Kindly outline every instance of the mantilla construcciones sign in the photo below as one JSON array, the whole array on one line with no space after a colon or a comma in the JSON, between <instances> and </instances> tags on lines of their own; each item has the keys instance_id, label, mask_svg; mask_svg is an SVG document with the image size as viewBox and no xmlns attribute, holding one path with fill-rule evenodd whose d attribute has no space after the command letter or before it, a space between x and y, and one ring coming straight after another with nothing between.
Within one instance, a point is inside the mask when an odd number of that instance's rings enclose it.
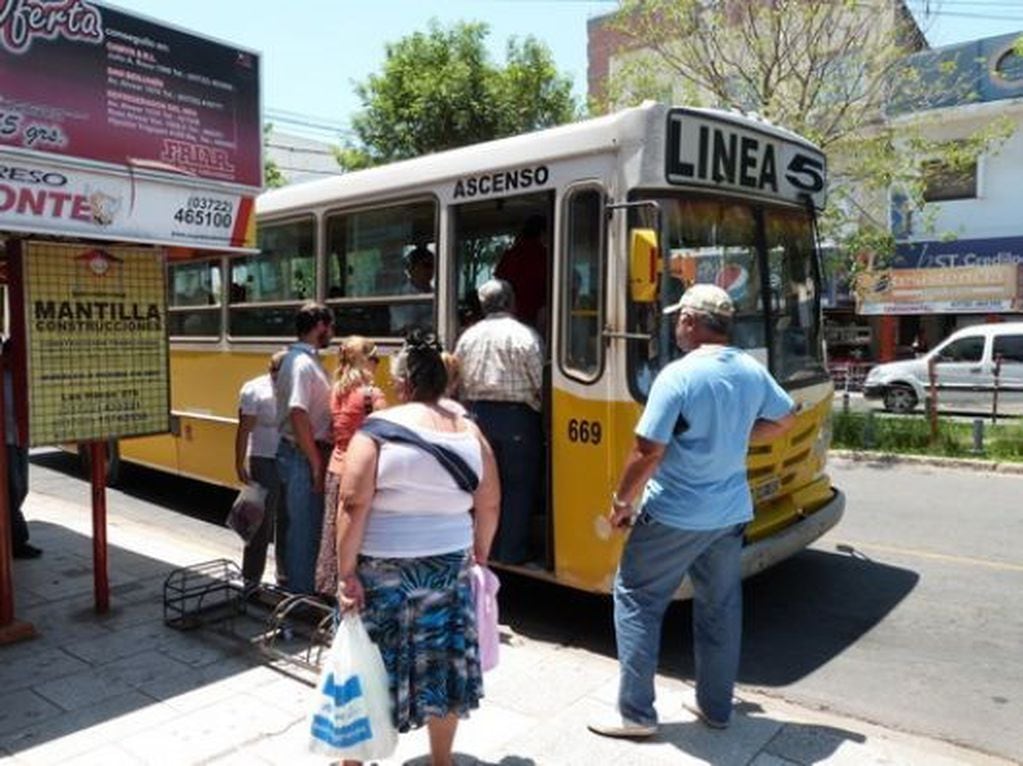
<instances>
[{"instance_id":1,"label":"mantilla construcciones sign","mask_svg":"<svg viewBox=\"0 0 1023 766\"><path fill-rule=\"evenodd\" d=\"M169 430L169 389L164 265L161 255L150 250L123 247L102 249L78 245L26 242L23 258L28 371L30 398L30 445L35 446L162 433Z\"/></svg>"},{"instance_id":2,"label":"mantilla construcciones sign","mask_svg":"<svg viewBox=\"0 0 1023 766\"><path fill-rule=\"evenodd\" d=\"M222 249L242 249L254 247L253 199L262 187L262 135L259 98L259 58L254 53L173 29L83 0L0 0L0 229Z\"/></svg>"}]
</instances>

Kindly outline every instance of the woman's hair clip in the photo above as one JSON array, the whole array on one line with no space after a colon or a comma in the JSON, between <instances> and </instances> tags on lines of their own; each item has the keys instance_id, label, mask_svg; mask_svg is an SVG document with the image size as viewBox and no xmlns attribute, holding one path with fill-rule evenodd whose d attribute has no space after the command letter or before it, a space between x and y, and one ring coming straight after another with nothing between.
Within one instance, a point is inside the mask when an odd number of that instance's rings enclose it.
<instances>
[{"instance_id":1,"label":"woman's hair clip","mask_svg":"<svg viewBox=\"0 0 1023 766\"><path fill-rule=\"evenodd\" d=\"M438 354L443 350L434 333L426 333L419 329L412 329L407 333L405 341L405 347L408 352L412 353L430 351Z\"/></svg>"}]
</instances>

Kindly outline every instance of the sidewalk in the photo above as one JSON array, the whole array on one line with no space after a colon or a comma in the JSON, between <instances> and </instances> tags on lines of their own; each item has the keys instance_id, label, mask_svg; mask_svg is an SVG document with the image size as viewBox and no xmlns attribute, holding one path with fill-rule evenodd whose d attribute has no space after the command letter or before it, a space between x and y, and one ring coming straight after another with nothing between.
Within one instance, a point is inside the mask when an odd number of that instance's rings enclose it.
<instances>
[{"instance_id":1,"label":"sidewalk","mask_svg":"<svg viewBox=\"0 0 1023 766\"><path fill-rule=\"evenodd\" d=\"M113 613L101 619L92 612L91 522L86 497L78 505L47 494L36 485L25 506L34 542L45 550L42 560L14 562L17 617L34 623L40 638L0 649L0 760L14 764L327 764L328 760L305 753L304 718L311 692L308 681L269 666L259 653L211 631L178 632L163 625L162 585L171 569L220 557L236 558L240 549L233 532L111 493L109 532ZM733 725L725 732L709 731L680 708L692 689L678 679L659 677L660 734L644 743L610 740L590 734L584 724L593 716L613 709L617 671L613 658L508 634L500 666L485 678L486 698L480 710L461 726L456 742L459 765L488 764L501 766L723 764L773 766L788 764L999 764L1006 762L952 745L793 705L743 687ZM404 735L391 764L428 764L425 731Z\"/></svg>"}]
</instances>

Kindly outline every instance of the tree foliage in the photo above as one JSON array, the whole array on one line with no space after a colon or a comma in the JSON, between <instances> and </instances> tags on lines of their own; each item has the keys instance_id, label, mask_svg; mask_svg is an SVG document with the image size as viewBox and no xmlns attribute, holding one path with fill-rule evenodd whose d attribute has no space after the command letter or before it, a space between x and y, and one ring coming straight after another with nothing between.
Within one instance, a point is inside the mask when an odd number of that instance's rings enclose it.
<instances>
[{"instance_id":1,"label":"tree foliage","mask_svg":"<svg viewBox=\"0 0 1023 766\"><path fill-rule=\"evenodd\" d=\"M275 162L266 155L266 151L273 128L272 123L265 123L263 129L264 161L264 187L268 189L278 188L287 184L287 180L284 175Z\"/></svg>"},{"instance_id":2,"label":"tree foliage","mask_svg":"<svg viewBox=\"0 0 1023 766\"><path fill-rule=\"evenodd\" d=\"M883 257L895 248L889 225L888 192L897 188L911 209L924 210L922 160L934 161L954 171L969 166L981 152L994 150L1013 132L1008 120L996 121L954 143L929 137L928 121L919 117L891 119L892 103L909 104L947 103L950 94L967 101L975 81L953 63L942 62L944 77L934 78L907 64L907 56L924 45L921 32L896 1L877 0L624 0L611 25L623 41L608 88L608 102L621 106L646 98L681 99L686 103L752 112L809 138L828 153L831 178L828 209L822 220L822 233L854 257L866 253Z\"/></svg>"},{"instance_id":3,"label":"tree foliage","mask_svg":"<svg viewBox=\"0 0 1023 766\"><path fill-rule=\"evenodd\" d=\"M461 22L444 29L433 20L427 32L418 32L386 46L386 59L380 71L355 87L364 108L352 118L352 129L357 139L338 151L338 162L347 169L356 169L561 124L577 118L579 109L571 92L571 79L558 73L549 48L532 37L508 40L504 66L491 63L485 45L489 30L485 24Z\"/></svg>"}]
</instances>

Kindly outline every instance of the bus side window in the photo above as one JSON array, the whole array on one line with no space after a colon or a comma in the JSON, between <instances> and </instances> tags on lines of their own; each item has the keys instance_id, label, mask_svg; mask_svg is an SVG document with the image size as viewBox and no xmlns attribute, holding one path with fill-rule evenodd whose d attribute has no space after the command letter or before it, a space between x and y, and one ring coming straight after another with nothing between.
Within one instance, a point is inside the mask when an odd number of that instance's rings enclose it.
<instances>
[{"instance_id":1,"label":"bus side window","mask_svg":"<svg viewBox=\"0 0 1023 766\"><path fill-rule=\"evenodd\" d=\"M327 301L335 315L335 323L345 334L352 333L373 337L400 337L413 328L433 330L437 258L437 204L433 199L330 215L327 219Z\"/></svg>"},{"instance_id":2,"label":"bus side window","mask_svg":"<svg viewBox=\"0 0 1023 766\"><path fill-rule=\"evenodd\" d=\"M198 261L168 265L168 309L169 333L171 337L218 339L221 335L221 267L218 261Z\"/></svg>"},{"instance_id":3,"label":"bus side window","mask_svg":"<svg viewBox=\"0 0 1023 766\"><path fill-rule=\"evenodd\" d=\"M564 215L565 246L561 288L562 317L561 350L560 356L562 367L574 377L594 381L599 375L604 347L602 342L604 277L603 264L603 196L597 188L587 188L572 192L565 202Z\"/></svg>"},{"instance_id":4,"label":"bus side window","mask_svg":"<svg viewBox=\"0 0 1023 766\"><path fill-rule=\"evenodd\" d=\"M229 308L229 332L232 337L241 338L269 337L291 338L294 334L294 314L303 301L316 300L315 237L315 221L311 216L297 221L261 224L259 228L259 254L236 257L230 261Z\"/></svg>"}]
</instances>

